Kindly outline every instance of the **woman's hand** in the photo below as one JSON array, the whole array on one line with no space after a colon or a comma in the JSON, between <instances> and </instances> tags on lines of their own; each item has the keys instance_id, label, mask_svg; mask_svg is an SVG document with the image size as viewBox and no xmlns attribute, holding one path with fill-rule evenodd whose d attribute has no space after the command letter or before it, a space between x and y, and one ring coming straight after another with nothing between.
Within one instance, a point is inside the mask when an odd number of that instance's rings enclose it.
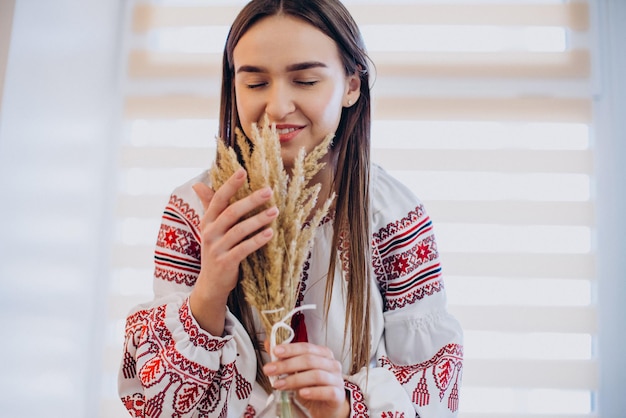
<instances>
[{"instance_id":1,"label":"woman's hand","mask_svg":"<svg viewBox=\"0 0 626 418\"><path fill-rule=\"evenodd\" d=\"M267 203L271 198L272 190L268 187L256 191L244 198L231 204L230 200L245 183L246 173L243 168L236 172L215 192L203 183L194 184L193 188L203 204L205 211L200 223L201 249L201 269L189 300L191 312L202 328L215 336L223 335L227 299L229 294L237 283L240 263L249 255L267 243L273 235L273 230L267 226L279 215L276 207L272 207L244 220L245 215Z\"/></svg>"},{"instance_id":2,"label":"woman's hand","mask_svg":"<svg viewBox=\"0 0 626 418\"><path fill-rule=\"evenodd\" d=\"M350 408L345 391L341 365L339 361L335 360L332 352L329 348L308 343L279 344L274 349L274 354L278 360L266 364L263 369L267 376L276 376L278 380L274 381L274 388L282 390L294 390L299 400L309 411L313 418L345 418L349 416Z\"/></svg>"}]
</instances>

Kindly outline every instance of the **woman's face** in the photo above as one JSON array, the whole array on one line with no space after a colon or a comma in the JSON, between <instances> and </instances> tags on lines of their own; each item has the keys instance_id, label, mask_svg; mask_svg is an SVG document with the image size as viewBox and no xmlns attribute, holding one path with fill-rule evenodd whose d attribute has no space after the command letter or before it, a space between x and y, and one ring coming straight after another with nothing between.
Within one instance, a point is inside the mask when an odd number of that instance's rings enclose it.
<instances>
[{"instance_id":1,"label":"woman's face","mask_svg":"<svg viewBox=\"0 0 626 418\"><path fill-rule=\"evenodd\" d=\"M238 114L245 134L250 138L252 123L262 123L263 114L267 113L271 123L275 123L280 137L283 160L286 168L290 169L298 152L303 146L308 153L329 134L335 132L339 124L342 108L355 103L359 95L360 81L357 75L346 76L336 43L317 28L301 20L292 17L279 15L265 18L253 25L241 38L234 49L233 56L235 76L235 91Z\"/></svg>"}]
</instances>

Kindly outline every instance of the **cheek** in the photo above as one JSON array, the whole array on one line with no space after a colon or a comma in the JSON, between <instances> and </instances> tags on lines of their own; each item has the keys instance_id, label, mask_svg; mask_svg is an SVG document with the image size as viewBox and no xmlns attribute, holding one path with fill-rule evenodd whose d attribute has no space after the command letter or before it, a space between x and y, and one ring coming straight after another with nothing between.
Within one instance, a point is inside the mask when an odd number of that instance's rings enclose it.
<instances>
[{"instance_id":1,"label":"cheek","mask_svg":"<svg viewBox=\"0 0 626 418\"><path fill-rule=\"evenodd\" d=\"M324 132L320 133L324 136L329 133L335 133L339 125L341 117L341 108L333 106L328 108L324 115L323 128Z\"/></svg>"},{"instance_id":2,"label":"cheek","mask_svg":"<svg viewBox=\"0 0 626 418\"><path fill-rule=\"evenodd\" d=\"M244 93L240 94L236 89L235 95L237 112L243 129L246 135L250 136L251 127L252 123L258 122L261 118L263 111L263 107L256 103L251 96Z\"/></svg>"},{"instance_id":3,"label":"cheek","mask_svg":"<svg viewBox=\"0 0 626 418\"><path fill-rule=\"evenodd\" d=\"M327 95L324 100L320 100L317 106L320 121L324 124L326 128L332 129L334 131L337 127L339 123L342 111L342 99L343 95L339 89L337 89Z\"/></svg>"}]
</instances>

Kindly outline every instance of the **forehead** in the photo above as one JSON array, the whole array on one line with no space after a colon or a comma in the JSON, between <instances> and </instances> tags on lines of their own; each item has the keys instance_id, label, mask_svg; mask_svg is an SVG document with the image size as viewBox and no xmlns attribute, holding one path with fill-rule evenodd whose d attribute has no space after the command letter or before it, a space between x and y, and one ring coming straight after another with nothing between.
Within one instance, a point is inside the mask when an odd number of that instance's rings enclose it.
<instances>
[{"instance_id":1,"label":"forehead","mask_svg":"<svg viewBox=\"0 0 626 418\"><path fill-rule=\"evenodd\" d=\"M277 65L288 65L296 62L317 61L323 62L329 65L341 63L339 52L336 42L316 27L300 19L291 16L277 15L264 18L250 27L248 31L242 36L233 51L233 58L235 66L264 63L273 63Z\"/></svg>"}]
</instances>

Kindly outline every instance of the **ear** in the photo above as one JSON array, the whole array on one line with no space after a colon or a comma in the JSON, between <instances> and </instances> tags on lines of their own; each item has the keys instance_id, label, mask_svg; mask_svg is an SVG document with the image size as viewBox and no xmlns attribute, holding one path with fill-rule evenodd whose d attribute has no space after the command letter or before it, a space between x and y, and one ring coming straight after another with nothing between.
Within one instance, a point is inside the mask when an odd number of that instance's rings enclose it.
<instances>
[{"instance_id":1,"label":"ear","mask_svg":"<svg viewBox=\"0 0 626 418\"><path fill-rule=\"evenodd\" d=\"M357 102L360 96L360 92L361 80L357 72L347 77L346 92L344 96L344 100L343 107L350 107Z\"/></svg>"}]
</instances>

